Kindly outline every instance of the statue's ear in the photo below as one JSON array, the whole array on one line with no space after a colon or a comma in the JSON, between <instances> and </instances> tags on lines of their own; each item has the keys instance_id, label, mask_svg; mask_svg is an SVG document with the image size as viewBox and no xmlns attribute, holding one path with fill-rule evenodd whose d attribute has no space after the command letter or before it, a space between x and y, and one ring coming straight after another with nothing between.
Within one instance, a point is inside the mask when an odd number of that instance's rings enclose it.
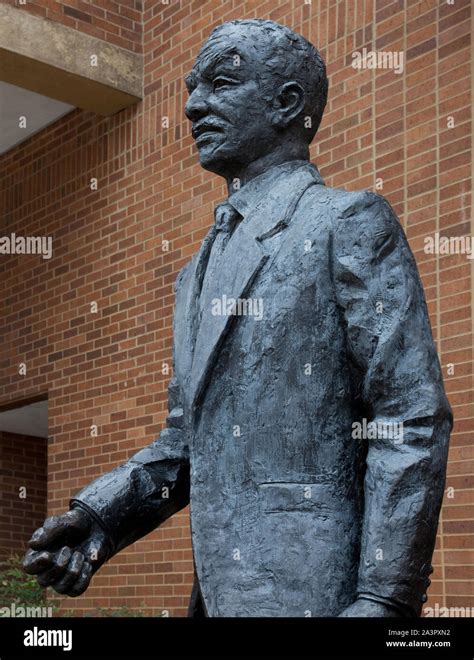
<instances>
[{"instance_id":1,"label":"statue's ear","mask_svg":"<svg viewBox=\"0 0 474 660\"><path fill-rule=\"evenodd\" d=\"M276 96L273 108L274 115L273 120L273 125L277 127L284 128L287 126L302 113L305 105L305 92L301 85L295 81L291 81L284 84L280 87Z\"/></svg>"}]
</instances>

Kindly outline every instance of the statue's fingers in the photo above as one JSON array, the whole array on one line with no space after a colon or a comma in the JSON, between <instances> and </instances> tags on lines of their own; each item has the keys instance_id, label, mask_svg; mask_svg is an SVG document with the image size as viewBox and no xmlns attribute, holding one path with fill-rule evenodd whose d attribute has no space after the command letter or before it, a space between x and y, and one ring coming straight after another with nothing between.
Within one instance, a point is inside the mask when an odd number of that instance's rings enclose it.
<instances>
[{"instance_id":1,"label":"statue's fingers","mask_svg":"<svg viewBox=\"0 0 474 660\"><path fill-rule=\"evenodd\" d=\"M91 536L87 541L78 548L84 554L86 558L93 566L97 563L102 564L107 555L108 543L106 539L95 536Z\"/></svg>"},{"instance_id":2,"label":"statue's fingers","mask_svg":"<svg viewBox=\"0 0 474 660\"><path fill-rule=\"evenodd\" d=\"M38 584L43 587L49 586L61 578L66 571L72 554L71 548L65 546L53 556L53 560L52 565L49 569L42 573L37 578Z\"/></svg>"},{"instance_id":3,"label":"statue's fingers","mask_svg":"<svg viewBox=\"0 0 474 660\"><path fill-rule=\"evenodd\" d=\"M42 526L34 532L29 542L30 547L36 550L45 549L58 543L66 543L72 535L80 536L88 531L89 526L89 522L83 511L79 509L73 509L59 516L53 516L47 519Z\"/></svg>"},{"instance_id":4,"label":"statue's fingers","mask_svg":"<svg viewBox=\"0 0 474 660\"><path fill-rule=\"evenodd\" d=\"M85 560L84 555L80 551L75 551L70 559L65 573L62 578L51 585L58 594L67 594L70 588L75 584L81 573Z\"/></svg>"},{"instance_id":5,"label":"statue's fingers","mask_svg":"<svg viewBox=\"0 0 474 660\"><path fill-rule=\"evenodd\" d=\"M24 570L29 574L36 575L48 570L52 565L54 558L53 554L47 551L41 551L29 550L26 554L23 563Z\"/></svg>"},{"instance_id":6,"label":"statue's fingers","mask_svg":"<svg viewBox=\"0 0 474 660\"><path fill-rule=\"evenodd\" d=\"M60 516L53 516L47 519L46 519L42 527L38 528L33 534L29 542L30 547L36 550L40 550L50 545L52 541L54 541L56 535L55 530L59 524ZM58 528L58 533L62 531L62 528Z\"/></svg>"},{"instance_id":7,"label":"statue's fingers","mask_svg":"<svg viewBox=\"0 0 474 660\"><path fill-rule=\"evenodd\" d=\"M80 575L76 582L70 589L68 592L68 596L75 597L81 595L87 588L89 584L93 574L93 567L89 562L85 561L81 570Z\"/></svg>"}]
</instances>

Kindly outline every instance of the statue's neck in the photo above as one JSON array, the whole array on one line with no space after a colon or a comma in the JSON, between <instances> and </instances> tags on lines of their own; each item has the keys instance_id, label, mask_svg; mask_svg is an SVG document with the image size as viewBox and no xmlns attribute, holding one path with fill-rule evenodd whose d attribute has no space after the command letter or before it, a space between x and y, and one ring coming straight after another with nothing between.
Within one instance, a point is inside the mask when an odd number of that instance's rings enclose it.
<instances>
[{"instance_id":1,"label":"statue's neck","mask_svg":"<svg viewBox=\"0 0 474 660\"><path fill-rule=\"evenodd\" d=\"M235 189L235 181L238 180L241 187L270 168L294 160L309 160L309 148L307 144L292 144L290 145L282 145L274 150L270 153L263 156L250 163L243 168L234 171L226 176L229 195Z\"/></svg>"}]
</instances>

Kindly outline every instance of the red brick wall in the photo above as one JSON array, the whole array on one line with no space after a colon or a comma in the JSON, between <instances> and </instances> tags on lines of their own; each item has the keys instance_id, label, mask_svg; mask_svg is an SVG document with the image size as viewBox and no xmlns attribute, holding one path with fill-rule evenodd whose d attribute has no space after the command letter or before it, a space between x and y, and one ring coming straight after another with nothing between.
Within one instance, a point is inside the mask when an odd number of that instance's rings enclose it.
<instances>
[{"instance_id":1,"label":"red brick wall","mask_svg":"<svg viewBox=\"0 0 474 660\"><path fill-rule=\"evenodd\" d=\"M4 432L0 432L0 561L14 553L23 554L27 542L35 528L42 524L47 510L47 439Z\"/></svg>"},{"instance_id":2,"label":"red brick wall","mask_svg":"<svg viewBox=\"0 0 474 660\"><path fill-rule=\"evenodd\" d=\"M49 512L63 511L71 493L155 438L165 419L167 375L162 374L162 365L171 361L172 285L178 270L196 250L212 219L212 207L226 195L221 180L200 169L182 108L185 100L183 78L210 29L227 18L269 17L293 27L320 47L328 63L331 102L311 154L329 185L373 189L377 178L384 180L382 192L392 203L405 226L423 278L447 388L456 419L451 448L448 485L453 488L443 507L429 604L472 606L474 459L472 445L472 265L463 255L439 256L423 253L424 238L438 231L445 236L471 234L471 201L470 2L457 0L453 6L441 1L313 0L312 5L292 1L170 0L169 7L146 1L144 11L145 100L137 106L105 120L78 110L0 159L0 181L3 230L53 236L54 259L3 257L0 261L0 299L8 306L0 318L3 374L0 380L0 402L48 390L51 439L49 462ZM191 582L192 565L187 516L183 512L116 558L96 576L88 594L72 602L79 612L97 606L128 605L183 615ZM389 70L353 70L351 53L365 46L370 50L400 50L406 54L406 72L400 76ZM24 360L29 367L26 376L19 376L17 365ZM90 424L99 425L99 437L90 437ZM89 190L90 178L98 178L99 190ZM162 251L162 239L170 240L170 251ZM92 301L98 302L98 314L89 312ZM169 116L170 128L162 128L162 117ZM454 128L448 128L448 117L453 116Z\"/></svg>"},{"instance_id":3,"label":"red brick wall","mask_svg":"<svg viewBox=\"0 0 474 660\"><path fill-rule=\"evenodd\" d=\"M142 20L143 0L25 0L25 5L19 0L0 0L5 4L9 4L43 18L57 22L77 30L107 41L121 47L138 53L142 52Z\"/></svg>"}]
</instances>

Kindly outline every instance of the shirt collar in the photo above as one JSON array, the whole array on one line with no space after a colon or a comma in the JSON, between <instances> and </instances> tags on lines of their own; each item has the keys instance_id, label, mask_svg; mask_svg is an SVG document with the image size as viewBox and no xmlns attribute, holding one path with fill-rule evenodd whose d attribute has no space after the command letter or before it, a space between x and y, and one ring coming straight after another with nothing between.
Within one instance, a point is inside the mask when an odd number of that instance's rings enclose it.
<instances>
[{"instance_id":1,"label":"shirt collar","mask_svg":"<svg viewBox=\"0 0 474 660\"><path fill-rule=\"evenodd\" d=\"M230 195L227 201L236 209L243 218L247 217L253 209L271 190L277 183L280 178L288 175L300 169L305 168L309 170L318 183L325 184L316 166L305 160L292 160L279 165L273 166L263 173L252 179L240 189Z\"/></svg>"}]
</instances>

